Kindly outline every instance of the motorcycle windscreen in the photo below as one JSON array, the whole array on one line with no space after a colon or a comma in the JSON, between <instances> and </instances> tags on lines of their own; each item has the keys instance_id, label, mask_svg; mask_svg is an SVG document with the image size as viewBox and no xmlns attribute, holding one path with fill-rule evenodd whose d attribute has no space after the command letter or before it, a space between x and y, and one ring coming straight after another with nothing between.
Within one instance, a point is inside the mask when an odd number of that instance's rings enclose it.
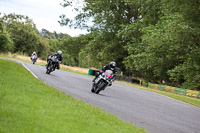
<instances>
[{"instance_id":1,"label":"motorcycle windscreen","mask_svg":"<svg viewBox=\"0 0 200 133\"><path fill-rule=\"evenodd\" d=\"M111 81L114 77L113 71L109 70L106 70L105 74Z\"/></svg>"},{"instance_id":2,"label":"motorcycle windscreen","mask_svg":"<svg viewBox=\"0 0 200 133\"><path fill-rule=\"evenodd\" d=\"M36 56L32 56L32 58L34 61L37 57Z\"/></svg>"},{"instance_id":3,"label":"motorcycle windscreen","mask_svg":"<svg viewBox=\"0 0 200 133\"><path fill-rule=\"evenodd\" d=\"M50 59L54 62L58 62L56 57L54 56Z\"/></svg>"}]
</instances>

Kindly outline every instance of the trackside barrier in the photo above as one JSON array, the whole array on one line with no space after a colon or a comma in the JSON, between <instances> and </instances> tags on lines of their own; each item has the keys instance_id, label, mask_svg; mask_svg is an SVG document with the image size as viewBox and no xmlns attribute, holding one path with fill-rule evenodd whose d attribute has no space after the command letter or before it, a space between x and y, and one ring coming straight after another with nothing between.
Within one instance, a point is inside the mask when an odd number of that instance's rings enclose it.
<instances>
[{"instance_id":1,"label":"trackside barrier","mask_svg":"<svg viewBox=\"0 0 200 133\"><path fill-rule=\"evenodd\" d=\"M91 69L89 69L88 74L89 75L93 75L94 71Z\"/></svg>"},{"instance_id":2,"label":"trackside barrier","mask_svg":"<svg viewBox=\"0 0 200 133\"><path fill-rule=\"evenodd\" d=\"M148 83L148 88L151 88L151 84L152 85L149 81Z\"/></svg>"},{"instance_id":3,"label":"trackside barrier","mask_svg":"<svg viewBox=\"0 0 200 133\"><path fill-rule=\"evenodd\" d=\"M165 85L162 85L158 84L157 88L160 90L165 90Z\"/></svg>"},{"instance_id":4,"label":"trackside barrier","mask_svg":"<svg viewBox=\"0 0 200 133\"><path fill-rule=\"evenodd\" d=\"M90 69L89 68L88 75L91 75L96 76L99 71L100 70L96 70Z\"/></svg>"},{"instance_id":5,"label":"trackside barrier","mask_svg":"<svg viewBox=\"0 0 200 133\"><path fill-rule=\"evenodd\" d=\"M167 86L165 87L165 91L172 93L174 93L175 89L175 87Z\"/></svg>"},{"instance_id":6,"label":"trackside barrier","mask_svg":"<svg viewBox=\"0 0 200 133\"><path fill-rule=\"evenodd\" d=\"M148 88L157 89L164 91L166 91L172 93L184 95L197 98L200 98L200 92L198 91L190 90L181 88L173 87L165 85L155 84L148 82Z\"/></svg>"},{"instance_id":7,"label":"trackside barrier","mask_svg":"<svg viewBox=\"0 0 200 133\"><path fill-rule=\"evenodd\" d=\"M186 94L187 96L196 97L198 97L199 93L198 91L188 90L187 89Z\"/></svg>"},{"instance_id":8,"label":"trackside barrier","mask_svg":"<svg viewBox=\"0 0 200 133\"><path fill-rule=\"evenodd\" d=\"M157 89L158 84L152 84L151 87L153 89Z\"/></svg>"},{"instance_id":9,"label":"trackside barrier","mask_svg":"<svg viewBox=\"0 0 200 133\"><path fill-rule=\"evenodd\" d=\"M180 88L175 88L175 93L177 94L186 95L186 89Z\"/></svg>"}]
</instances>

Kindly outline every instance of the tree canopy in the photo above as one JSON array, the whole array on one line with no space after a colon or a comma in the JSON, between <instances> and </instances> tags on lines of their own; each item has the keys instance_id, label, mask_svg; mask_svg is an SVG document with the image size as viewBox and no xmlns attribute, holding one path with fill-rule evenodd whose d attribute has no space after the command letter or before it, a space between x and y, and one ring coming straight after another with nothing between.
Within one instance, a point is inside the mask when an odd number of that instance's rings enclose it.
<instances>
[{"instance_id":1,"label":"tree canopy","mask_svg":"<svg viewBox=\"0 0 200 133\"><path fill-rule=\"evenodd\" d=\"M4 15L1 19L4 23L6 30L9 34L10 38L14 45L13 50L13 52L20 52L24 54L31 55L32 52L35 51L39 54L38 55L42 57L42 58L46 58L49 49L49 45L47 42L42 36L36 28L36 27L33 21L26 16L14 14L7 14L9 15Z\"/></svg>"},{"instance_id":2,"label":"tree canopy","mask_svg":"<svg viewBox=\"0 0 200 133\"><path fill-rule=\"evenodd\" d=\"M101 1L85 0L83 2L84 6L81 7L77 4L79 0L74 1L70 0L66 0L62 3L63 7L74 6L74 11L76 11L77 15L74 20L68 19L66 14L61 16L60 24L72 27L89 29L91 38L85 48L81 50L81 54L86 54L86 57L90 59L95 67L99 67L108 62L114 60L126 75L134 76L142 78L147 81L158 83L162 83L190 89L200 89L200 56L199 52L200 40L200 0L183 1L181 0L173 0L169 1L165 0L106 0ZM92 19L93 25L86 23Z\"/></svg>"},{"instance_id":3,"label":"tree canopy","mask_svg":"<svg viewBox=\"0 0 200 133\"><path fill-rule=\"evenodd\" d=\"M146 82L150 82L182 87L187 89L200 90L200 16L200 1L198 0L148 0L92 0L64 0L61 4L64 8L73 7L73 11L77 13L74 19L68 18L69 14L67 12L60 16L59 24L75 28L86 29L90 32L85 35L81 35L77 37L72 37L67 34L53 32L43 29L39 33L33 21L26 16L13 14L5 15L0 18L0 52L20 52L30 55L34 49L44 60L50 54L54 53L58 50L62 50L64 58L63 63L72 66L100 68L111 61L115 61L123 73L125 75L144 79Z\"/></svg>"}]
</instances>

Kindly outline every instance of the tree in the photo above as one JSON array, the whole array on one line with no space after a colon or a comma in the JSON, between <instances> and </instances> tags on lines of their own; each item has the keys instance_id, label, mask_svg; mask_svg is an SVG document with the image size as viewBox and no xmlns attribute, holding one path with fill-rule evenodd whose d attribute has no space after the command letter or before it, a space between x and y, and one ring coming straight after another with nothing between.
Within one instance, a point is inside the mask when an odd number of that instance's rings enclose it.
<instances>
[{"instance_id":1,"label":"tree","mask_svg":"<svg viewBox=\"0 0 200 133\"><path fill-rule=\"evenodd\" d=\"M70 20L66 15L61 16L60 24L63 25L73 26L76 28L85 28L90 31L90 38L85 46L75 52L77 54L70 54L77 58L79 52L79 58L88 62L84 65L91 65L95 67L100 67L104 64L112 60L116 61L121 70L127 75L143 78L144 80L156 83L162 83L179 87L199 90L200 86L199 82L200 78L199 50L200 44L200 21L199 17L200 7L200 0L183 1L181 0L141 0L123 1L119 0L113 1L109 0L105 1L100 1L84 0L83 6L76 5L73 0L64 0L63 6L66 7L71 6L75 6L74 11L77 11L77 15L74 20ZM68 45L73 49L74 46L79 46L79 44L73 44L74 40L72 38L72 42ZM92 20L92 25L88 25L88 20ZM80 56L84 56L86 58L80 58Z\"/></svg>"},{"instance_id":2,"label":"tree","mask_svg":"<svg viewBox=\"0 0 200 133\"><path fill-rule=\"evenodd\" d=\"M118 38L117 35L118 30L122 27L119 26L122 24L129 24L133 22L137 19L139 18L138 9L138 7L136 3L132 2L127 2L119 0L114 1L116 2L108 1L99 1L85 0L84 2L84 6L79 11L78 5L74 8L78 13L79 14L75 17L75 21L71 20L68 18L66 18L66 15L61 16L62 20L59 22L63 25L69 25L70 27L75 26L73 27L85 28L92 32L91 33L95 35L93 40L89 41L90 45L95 51L91 51L92 57L95 57L97 54L97 58L92 60L97 63L94 66L98 67L103 64L107 63L113 60L117 62L118 66L123 70L124 67L122 63L121 63L123 59L127 52L123 47L124 43L123 45L121 38ZM64 7L71 6L76 2L72 1L68 0L69 1L65 1L63 5ZM93 25L91 26L87 25L88 20L92 20L91 19L93 20Z\"/></svg>"},{"instance_id":3,"label":"tree","mask_svg":"<svg viewBox=\"0 0 200 133\"><path fill-rule=\"evenodd\" d=\"M0 52L12 52L14 48L13 42L12 42L8 33L6 30L5 24L4 24L2 19L0 17Z\"/></svg>"},{"instance_id":4,"label":"tree","mask_svg":"<svg viewBox=\"0 0 200 133\"><path fill-rule=\"evenodd\" d=\"M14 43L15 46L14 51L15 52L21 52L25 54L31 55L32 52L35 51L38 53L38 56L42 56L43 58L46 56L47 56L48 49L49 47L47 41L45 41L42 37L42 36L36 28L36 27L32 20L27 17L27 16L12 14L7 14L9 15L4 15L3 20L6 25L6 28L8 32L10 35L10 37Z\"/></svg>"},{"instance_id":5,"label":"tree","mask_svg":"<svg viewBox=\"0 0 200 133\"><path fill-rule=\"evenodd\" d=\"M199 44L200 40L199 35L200 31L199 26L199 21L194 17L197 11L199 6L193 4L187 1L172 1L170 2L162 0L160 4L162 5L159 11L161 12L158 18L154 18L157 20L146 21L142 18L148 18L148 13L144 14L143 15L141 20L125 26L119 33L119 37L123 35L124 41L126 41L128 45L126 47L129 53L129 55L125 58L124 62L126 67L130 69L132 73L138 72L145 80L157 83L163 83L179 87L182 87L190 89L198 89L200 88L198 80L199 80L199 60L200 58L198 54L199 52ZM190 8L195 8L194 13L184 11ZM190 20L187 19L190 15Z\"/></svg>"}]
</instances>

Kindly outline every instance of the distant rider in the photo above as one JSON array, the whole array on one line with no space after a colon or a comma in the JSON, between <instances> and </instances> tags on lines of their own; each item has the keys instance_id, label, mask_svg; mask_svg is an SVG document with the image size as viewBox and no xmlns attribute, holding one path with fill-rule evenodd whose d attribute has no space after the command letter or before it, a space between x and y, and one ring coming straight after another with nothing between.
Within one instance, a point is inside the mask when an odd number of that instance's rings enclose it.
<instances>
[{"instance_id":1,"label":"distant rider","mask_svg":"<svg viewBox=\"0 0 200 133\"><path fill-rule=\"evenodd\" d=\"M33 52L31 58L30 57L31 61L33 59L37 59L37 55L36 52Z\"/></svg>"},{"instance_id":2,"label":"distant rider","mask_svg":"<svg viewBox=\"0 0 200 133\"><path fill-rule=\"evenodd\" d=\"M117 73L116 67L116 63L113 61L110 62L110 63L103 66L100 70L99 75L98 73L94 79L93 78L93 83L95 81L98 76L107 70L112 70L114 75L113 82Z\"/></svg>"},{"instance_id":3,"label":"distant rider","mask_svg":"<svg viewBox=\"0 0 200 133\"><path fill-rule=\"evenodd\" d=\"M49 60L50 60L52 56L56 56L58 60L57 69L60 69L60 63L61 65L63 58L62 53L63 52L59 50L59 51L56 52L58 53L48 56L47 60L47 64L45 65L47 65Z\"/></svg>"}]
</instances>

